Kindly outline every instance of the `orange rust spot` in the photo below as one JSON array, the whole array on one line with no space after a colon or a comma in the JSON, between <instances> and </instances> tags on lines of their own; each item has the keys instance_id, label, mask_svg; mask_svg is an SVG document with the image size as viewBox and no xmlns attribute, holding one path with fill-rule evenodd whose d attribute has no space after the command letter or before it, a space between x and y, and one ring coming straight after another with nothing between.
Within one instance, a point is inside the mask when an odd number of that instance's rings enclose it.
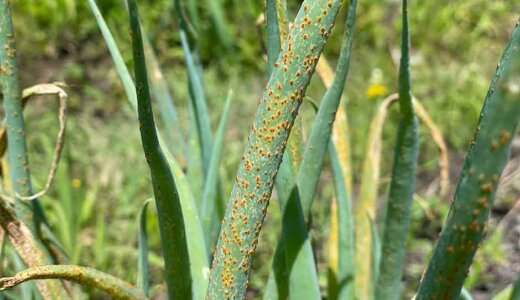
<instances>
[{"instance_id":1,"label":"orange rust spot","mask_svg":"<svg viewBox=\"0 0 520 300\"><path fill-rule=\"evenodd\" d=\"M483 183L480 187L480 189L483 193L484 192L490 193L494 191L494 186L492 184L488 183L484 184Z\"/></svg>"},{"instance_id":2,"label":"orange rust spot","mask_svg":"<svg viewBox=\"0 0 520 300\"><path fill-rule=\"evenodd\" d=\"M500 142L503 144L509 143L507 142L509 141L511 137L511 133L509 131L505 130L503 130L500 135Z\"/></svg>"},{"instance_id":3,"label":"orange rust spot","mask_svg":"<svg viewBox=\"0 0 520 300\"><path fill-rule=\"evenodd\" d=\"M472 221L470 224L470 230L475 231L473 232L478 232L480 227L479 226L478 222L476 221Z\"/></svg>"},{"instance_id":4,"label":"orange rust spot","mask_svg":"<svg viewBox=\"0 0 520 300\"><path fill-rule=\"evenodd\" d=\"M327 28L323 27L320 29L320 34L323 35L326 33L326 29Z\"/></svg>"},{"instance_id":5,"label":"orange rust spot","mask_svg":"<svg viewBox=\"0 0 520 300\"><path fill-rule=\"evenodd\" d=\"M251 171L253 166L252 164L248 159L246 162L246 169L247 171Z\"/></svg>"},{"instance_id":6,"label":"orange rust spot","mask_svg":"<svg viewBox=\"0 0 520 300\"><path fill-rule=\"evenodd\" d=\"M493 151L497 149L498 147L498 142L494 140L493 140L490 145L491 150Z\"/></svg>"},{"instance_id":7,"label":"orange rust spot","mask_svg":"<svg viewBox=\"0 0 520 300\"><path fill-rule=\"evenodd\" d=\"M484 208L487 208L488 207L488 203L486 198L479 198L477 201L478 205Z\"/></svg>"}]
</instances>

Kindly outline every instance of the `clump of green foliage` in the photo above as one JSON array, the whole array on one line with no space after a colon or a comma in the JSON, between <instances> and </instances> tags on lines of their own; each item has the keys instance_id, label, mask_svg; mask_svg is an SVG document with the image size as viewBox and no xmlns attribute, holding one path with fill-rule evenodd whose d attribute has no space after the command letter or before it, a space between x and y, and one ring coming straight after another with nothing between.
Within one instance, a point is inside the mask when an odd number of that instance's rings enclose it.
<instances>
[{"instance_id":1,"label":"clump of green foliage","mask_svg":"<svg viewBox=\"0 0 520 300\"><path fill-rule=\"evenodd\" d=\"M367 173L369 199L363 194L360 207L353 208L348 134L344 126L335 133L334 118L346 122L346 111L342 96L349 69L355 35L357 0L350 1L335 73L320 104L315 105L317 112L305 142L301 133L298 113L313 75L320 72L320 58L342 6L342 0L304 0L293 22L287 20L287 4L282 0L266 1L267 46L269 78L258 106L230 196L226 198L219 170L232 94L228 95L217 132L212 131L203 82L197 9L189 2L173 1L189 80L189 129L185 134L159 64L139 17L136 0L127 0L132 40L134 76L130 72L95 1L88 3L109 50L129 103L137 117L144 155L148 164L157 212L164 266L164 279L169 299L242 299L246 297L253 260L273 189L277 188L282 217L282 228L264 295L264 299L320 299L322 293L309 233L312 207L326 155L330 158L336 197L332 211L337 240L330 243L338 260L330 264L328 299L399 299L415 184L419 147L418 114L425 120L423 107L412 97L412 78L410 70L410 31L407 0L402 1L402 33L397 101L399 108L393 167L388 198L384 211L376 216L373 173ZM0 206L0 224L13 249L29 269L0 280L0 288L5 289L34 279L60 279L60 281L39 281L24 292L36 294L46 299L59 299L82 294L79 290L67 288L67 280L104 291L116 299L146 299L149 294L149 258L146 208L150 201L145 201L139 216L139 288L115 277L90 268L69 264L69 260L46 226L44 210L33 199L24 134L25 130L10 4L7 0L0 2L1 83L3 88L8 142L6 163L2 175L10 179ZM520 120L520 28L517 24L493 77L445 225L417 292L416 299L455 299L469 296L461 288L478 246L481 242L500 176L505 166L513 136ZM228 51L234 52L218 2L208 1L217 33ZM155 120L153 106L160 106L160 123ZM518 284L508 293L518 294Z\"/></svg>"}]
</instances>

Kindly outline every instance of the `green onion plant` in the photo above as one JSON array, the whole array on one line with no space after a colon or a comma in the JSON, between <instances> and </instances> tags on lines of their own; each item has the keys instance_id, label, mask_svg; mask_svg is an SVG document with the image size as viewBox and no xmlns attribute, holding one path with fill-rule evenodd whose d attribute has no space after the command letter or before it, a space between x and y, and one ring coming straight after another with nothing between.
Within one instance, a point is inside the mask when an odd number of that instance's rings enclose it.
<instances>
[{"instance_id":1,"label":"green onion plant","mask_svg":"<svg viewBox=\"0 0 520 300\"><path fill-rule=\"evenodd\" d=\"M420 102L413 97L413 74L410 69L411 48L408 0L403 0L398 93L385 100L373 120L369 135L369 144L358 197L354 194L350 156L350 130L357 130L348 120L349 109L343 96L356 36L357 0L303 0L293 21L289 20L286 0L265 0L268 79L258 104L230 194L226 194L220 173L221 159L226 150L226 131L234 93L229 89L216 132L212 130L208 101L215 99L204 88L204 67L200 59L201 8L205 10L224 48L232 54L237 50L221 1L173 1L180 45L188 78L188 131L182 127L178 100L173 97L152 43L146 35L146 24L140 23L137 0L126 0L131 38L133 74L129 69L95 0L87 1L107 47L131 108L135 113L135 130L140 132L143 154L150 172L138 175L151 178L153 198L143 202L138 217L138 278L135 286L121 279L88 267L72 265L46 224L44 210L33 196L23 117L24 98L20 88L10 1L0 0L0 77L5 115L0 142L7 156L2 165L3 188L0 195L0 234L5 237L21 271L0 279L0 291L36 279L36 285L24 285L21 295L34 295L39 299L68 299L85 296L85 292L70 286L69 281L100 290L115 299L146 299L154 296L149 275L148 224L153 213L146 210L150 203L155 203L162 248L164 289L168 299L245 299L264 221L275 187L282 217L280 233L270 263L270 271L261 296L265 299L402 299L401 291L419 154L419 123L425 123L441 151L441 168L447 168L446 149L438 130ZM492 79L447 218L414 299L472 299L463 286L474 255L482 241L499 180L508 158L509 149L520 119L520 28L517 24ZM330 255L327 288L320 279L316 254L311 238L313 207L320 182L320 174L330 164L334 196L331 200ZM382 128L389 107L394 102L399 106L392 172L384 209L376 212ZM315 72L321 77L327 88L320 103L309 101L317 113L310 125L297 116ZM322 54L342 9L347 12L335 72L331 70ZM62 216L73 229L59 233L74 263L81 250L76 247L74 233L84 220ZM518 281L501 294L518 300L520 286ZM69 190L61 190L58 196L67 198L63 203L72 207ZM66 180L66 174L59 170L58 181ZM300 129L308 125L308 136ZM102 231L111 229L99 226Z\"/></svg>"}]
</instances>

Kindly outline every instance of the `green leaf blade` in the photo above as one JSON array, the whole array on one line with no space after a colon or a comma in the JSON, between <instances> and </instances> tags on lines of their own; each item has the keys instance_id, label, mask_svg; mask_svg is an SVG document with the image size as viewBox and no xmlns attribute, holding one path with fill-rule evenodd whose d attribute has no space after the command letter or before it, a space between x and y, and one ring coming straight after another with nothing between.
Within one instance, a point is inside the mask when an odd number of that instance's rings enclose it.
<instances>
[{"instance_id":1,"label":"green leaf blade","mask_svg":"<svg viewBox=\"0 0 520 300\"><path fill-rule=\"evenodd\" d=\"M312 246L310 242L305 221L305 217L301 206L300 193L295 181L296 176L291 152L287 148L276 181L279 196L282 218L282 234L277 246L277 250L275 254L283 255L283 257L275 257L272 264L283 263L283 269L273 265L273 269L279 293L279 299L285 299L282 293L287 290L290 299L302 299L308 297L314 299L321 298L318 276ZM278 253L278 247L282 250Z\"/></svg>"},{"instance_id":2,"label":"green leaf blade","mask_svg":"<svg viewBox=\"0 0 520 300\"><path fill-rule=\"evenodd\" d=\"M0 61L1 65L0 82L2 87L3 101L8 140L7 156L8 168L8 174L12 186L8 188L16 195L25 196L31 196L33 193L30 174L26 140L24 139L26 134L23 113L20 84L11 7L10 1L0 0L0 42L2 46L0 50ZM15 217L4 199L1 200L0 217L3 229L26 264L31 266L48 263L56 263L55 253L61 253L59 247L54 247L49 241L55 241L47 227L43 209L38 200L24 201L15 195ZM61 283L42 283L37 286L43 296L50 297L65 297L66 293Z\"/></svg>"},{"instance_id":3,"label":"green leaf blade","mask_svg":"<svg viewBox=\"0 0 520 300\"><path fill-rule=\"evenodd\" d=\"M183 162L185 144L182 129L174 103L173 98L169 90L168 84L164 76L152 46L147 38L144 36L144 49L146 58L149 63L147 65L150 76L150 84L151 92L159 106L159 110L164 128L164 135L168 142L168 150L175 155L177 161Z\"/></svg>"},{"instance_id":4,"label":"green leaf blade","mask_svg":"<svg viewBox=\"0 0 520 300\"><path fill-rule=\"evenodd\" d=\"M12 186L7 188L16 195L25 196L29 196L33 195L33 191L30 174L28 155L27 150L25 125L21 98L22 94L20 83L15 41L15 35L13 26L11 4L5 0L0 1L0 43L3 45L0 51L0 59L2 72L0 72L0 82L2 87L3 101L3 106L8 137L7 160L9 167L8 175ZM45 256L45 259L49 262L56 262L51 250L56 250L44 243L44 237L42 233L47 225L43 209L38 199L30 201L23 201L18 197L14 197L16 214L28 227L31 231ZM56 239L52 236L47 238Z\"/></svg>"},{"instance_id":5,"label":"green leaf blade","mask_svg":"<svg viewBox=\"0 0 520 300\"><path fill-rule=\"evenodd\" d=\"M189 98L191 99L195 114L194 115L196 121L199 138L199 141L202 152L202 157L204 172L207 173L211 158L211 152L213 141L209 115L206 102L201 78L190 49L186 33L182 30L179 31L182 46L185 57L185 62L187 67L189 80L190 94L193 96Z\"/></svg>"},{"instance_id":6,"label":"green leaf blade","mask_svg":"<svg viewBox=\"0 0 520 300\"><path fill-rule=\"evenodd\" d=\"M355 275L354 236L354 228L351 201L347 188L339 158L333 143L329 141L329 148L328 150L332 168L335 191L337 201L338 229L338 258L337 291L337 299L355 299L355 283L354 285Z\"/></svg>"},{"instance_id":7,"label":"green leaf blade","mask_svg":"<svg viewBox=\"0 0 520 300\"><path fill-rule=\"evenodd\" d=\"M188 242L188 248L190 255L190 271L193 278L193 285L194 299L203 300L206 292L208 281L209 263L207 257L207 252L197 206L192 193L188 182L181 168L169 151L165 142L158 132L158 138L160 146L166 158L175 180L179 192L183 215L186 226L186 235ZM127 95L127 101L132 108L137 114L137 100L136 89L127 67L124 62L115 41L100 12L94 0L89 0L89 4L108 47L117 71Z\"/></svg>"},{"instance_id":8,"label":"green leaf blade","mask_svg":"<svg viewBox=\"0 0 520 300\"><path fill-rule=\"evenodd\" d=\"M210 276L210 281L207 298L244 298L253 255L256 249L258 238L274 184L277 171L282 159L288 137L307 87L316 65L317 59L304 64L301 60L309 55L318 58L322 51L333 23L341 5L341 0L332 1L328 4L323 1L308 0L304 1L279 58L287 53L289 60L279 59L272 74L261 99L238 172L224 219L218 242ZM324 27L323 35L316 29L316 25L300 26L306 17L315 19L321 15L320 27Z\"/></svg>"},{"instance_id":9,"label":"green leaf blade","mask_svg":"<svg viewBox=\"0 0 520 300\"><path fill-rule=\"evenodd\" d=\"M170 154L166 153L166 157L173 174L181 202L184 219L189 252L190 256L190 268L193 279L192 287L193 295L193 299L200 300L205 299L208 284L209 270L208 250L205 241L198 208L197 208L192 190L191 190L188 177L184 173L180 166Z\"/></svg>"},{"instance_id":10,"label":"green leaf blade","mask_svg":"<svg viewBox=\"0 0 520 300\"><path fill-rule=\"evenodd\" d=\"M89 5L98 25L111 56L117 73L119 77L124 90L126 94L128 103L137 114L137 97L134 83L130 73L126 65L119 49L114 38L103 17L95 1L96 0L88 0Z\"/></svg>"},{"instance_id":11,"label":"green leaf blade","mask_svg":"<svg viewBox=\"0 0 520 300\"><path fill-rule=\"evenodd\" d=\"M515 28L503 54L489 88L481 113L477 128L468 153L448 216L430 262L421 282L416 299L419 300L436 298L455 299L459 295L468 270L478 246L482 239L485 224L488 218L493 203L498 180L507 162L511 141L520 119L520 51L520 21Z\"/></svg>"},{"instance_id":12,"label":"green leaf blade","mask_svg":"<svg viewBox=\"0 0 520 300\"><path fill-rule=\"evenodd\" d=\"M152 199L147 199L144 203L141 208L139 214L139 223L138 246L138 279L137 281L140 286L142 291L145 296L148 296L149 281L148 274L149 267L148 256L149 249L148 248L147 220L147 208Z\"/></svg>"},{"instance_id":13,"label":"green leaf blade","mask_svg":"<svg viewBox=\"0 0 520 300\"><path fill-rule=\"evenodd\" d=\"M277 0L267 0L266 17L267 21L267 45L268 67L268 76L270 76L274 68L274 65L279 55L281 46L280 35L277 12Z\"/></svg>"},{"instance_id":14,"label":"green leaf blade","mask_svg":"<svg viewBox=\"0 0 520 300\"><path fill-rule=\"evenodd\" d=\"M132 41L134 60L134 68L136 81L137 107L142 142L145 155L151 172L152 182L159 220L161 240L165 263L165 277L170 298L192 298L192 281L184 221L179 196L172 173L169 167L159 144L152 109L149 88L147 71L137 7L135 0L127 0L130 16L130 23L132 34Z\"/></svg>"},{"instance_id":15,"label":"green leaf blade","mask_svg":"<svg viewBox=\"0 0 520 300\"><path fill-rule=\"evenodd\" d=\"M217 35L221 42L228 52L234 53L234 51L232 38L230 32L231 27L229 26L225 17L224 9L221 0L206 0L205 2L209 12L211 20L215 28Z\"/></svg>"},{"instance_id":16,"label":"green leaf blade","mask_svg":"<svg viewBox=\"0 0 520 300\"><path fill-rule=\"evenodd\" d=\"M511 294L510 300L520 300L520 278L518 279L517 279L513 286Z\"/></svg>"},{"instance_id":17,"label":"green leaf blade","mask_svg":"<svg viewBox=\"0 0 520 300\"><path fill-rule=\"evenodd\" d=\"M303 211L306 218L308 218L323 164L327 151L332 130L333 122L341 99L349 69L351 53L353 42L355 27L357 0L352 0L349 6L347 18L335 76L332 84L327 91L323 98L312 126L311 132L308 141L308 145L305 149L303 156L303 160L298 171L297 183L300 190Z\"/></svg>"},{"instance_id":18,"label":"green leaf blade","mask_svg":"<svg viewBox=\"0 0 520 300\"><path fill-rule=\"evenodd\" d=\"M220 226L219 221L215 212L217 207L217 192L219 173L219 167L223 149L225 136L232 97L232 91L230 91L227 97L219 124L214 143L211 156L209 168L206 177L203 194L201 209L202 209L201 218L203 223L203 227L206 239L206 244L210 247L216 243Z\"/></svg>"},{"instance_id":19,"label":"green leaf blade","mask_svg":"<svg viewBox=\"0 0 520 300\"><path fill-rule=\"evenodd\" d=\"M394 164L392 173L382 245L382 259L374 298L399 299L401 279L404 266L406 246L406 239L409 229L411 216L410 211L415 189L415 176L418 158L418 122L414 112L411 93L409 57L410 39L408 25L408 9L407 0L403 0L402 15L403 28L402 33L401 51L402 55L399 74L399 95L400 117L397 132L397 140L394 155Z\"/></svg>"},{"instance_id":20,"label":"green leaf blade","mask_svg":"<svg viewBox=\"0 0 520 300\"><path fill-rule=\"evenodd\" d=\"M312 248L308 236L305 218L309 217L311 204L317 188L322 166L330 139L334 117L338 108L348 72L354 33L357 1L350 2L345 30L335 77L332 85L327 91L314 122L307 147L305 148L303 160L298 170L297 183L280 183L277 178L277 185L283 217L283 225L282 236L277 247L283 245L286 249L286 257L290 286L289 297L297 299L304 297L319 298L320 294L316 268ZM292 164L293 158L283 160L279 171L290 168L286 164ZM279 278L283 277L278 270L270 275ZM273 22L274 18L269 18L268 23ZM283 260L275 257L274 262ZM279 268L273 266L273 271ZM282 253L276 250L277 254Z\"/></svg>"}]
</instances>

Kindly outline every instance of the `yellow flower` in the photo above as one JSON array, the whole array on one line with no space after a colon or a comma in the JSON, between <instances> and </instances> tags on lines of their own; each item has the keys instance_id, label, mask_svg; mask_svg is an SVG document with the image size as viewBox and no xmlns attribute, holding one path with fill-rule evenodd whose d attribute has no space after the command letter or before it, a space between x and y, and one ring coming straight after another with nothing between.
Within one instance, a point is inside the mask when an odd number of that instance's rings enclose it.
<instances>
[{"instance_id":1,"label":"yellow flower","mask_svg":"<svg viewBox=\"0 0 520 300\"><path fill-rule=\"evenodd\" d=\"M81 180L77 178L73 178L71 183L73 188L77 189L81 187Z\"/></svg>"},{"instance_id":2,"label":"yellow flower","mask_svg":"<svg viewBox=\"0 0 520 300\"><path fill-rule=\"evenodd\" d=\"M368 87L366 92L368 97L371 99L377 98L383 96L387 94L387 88L383 85L379 83L374 83L376 84L373 84Z\"/></svg>"}]
</instances>

